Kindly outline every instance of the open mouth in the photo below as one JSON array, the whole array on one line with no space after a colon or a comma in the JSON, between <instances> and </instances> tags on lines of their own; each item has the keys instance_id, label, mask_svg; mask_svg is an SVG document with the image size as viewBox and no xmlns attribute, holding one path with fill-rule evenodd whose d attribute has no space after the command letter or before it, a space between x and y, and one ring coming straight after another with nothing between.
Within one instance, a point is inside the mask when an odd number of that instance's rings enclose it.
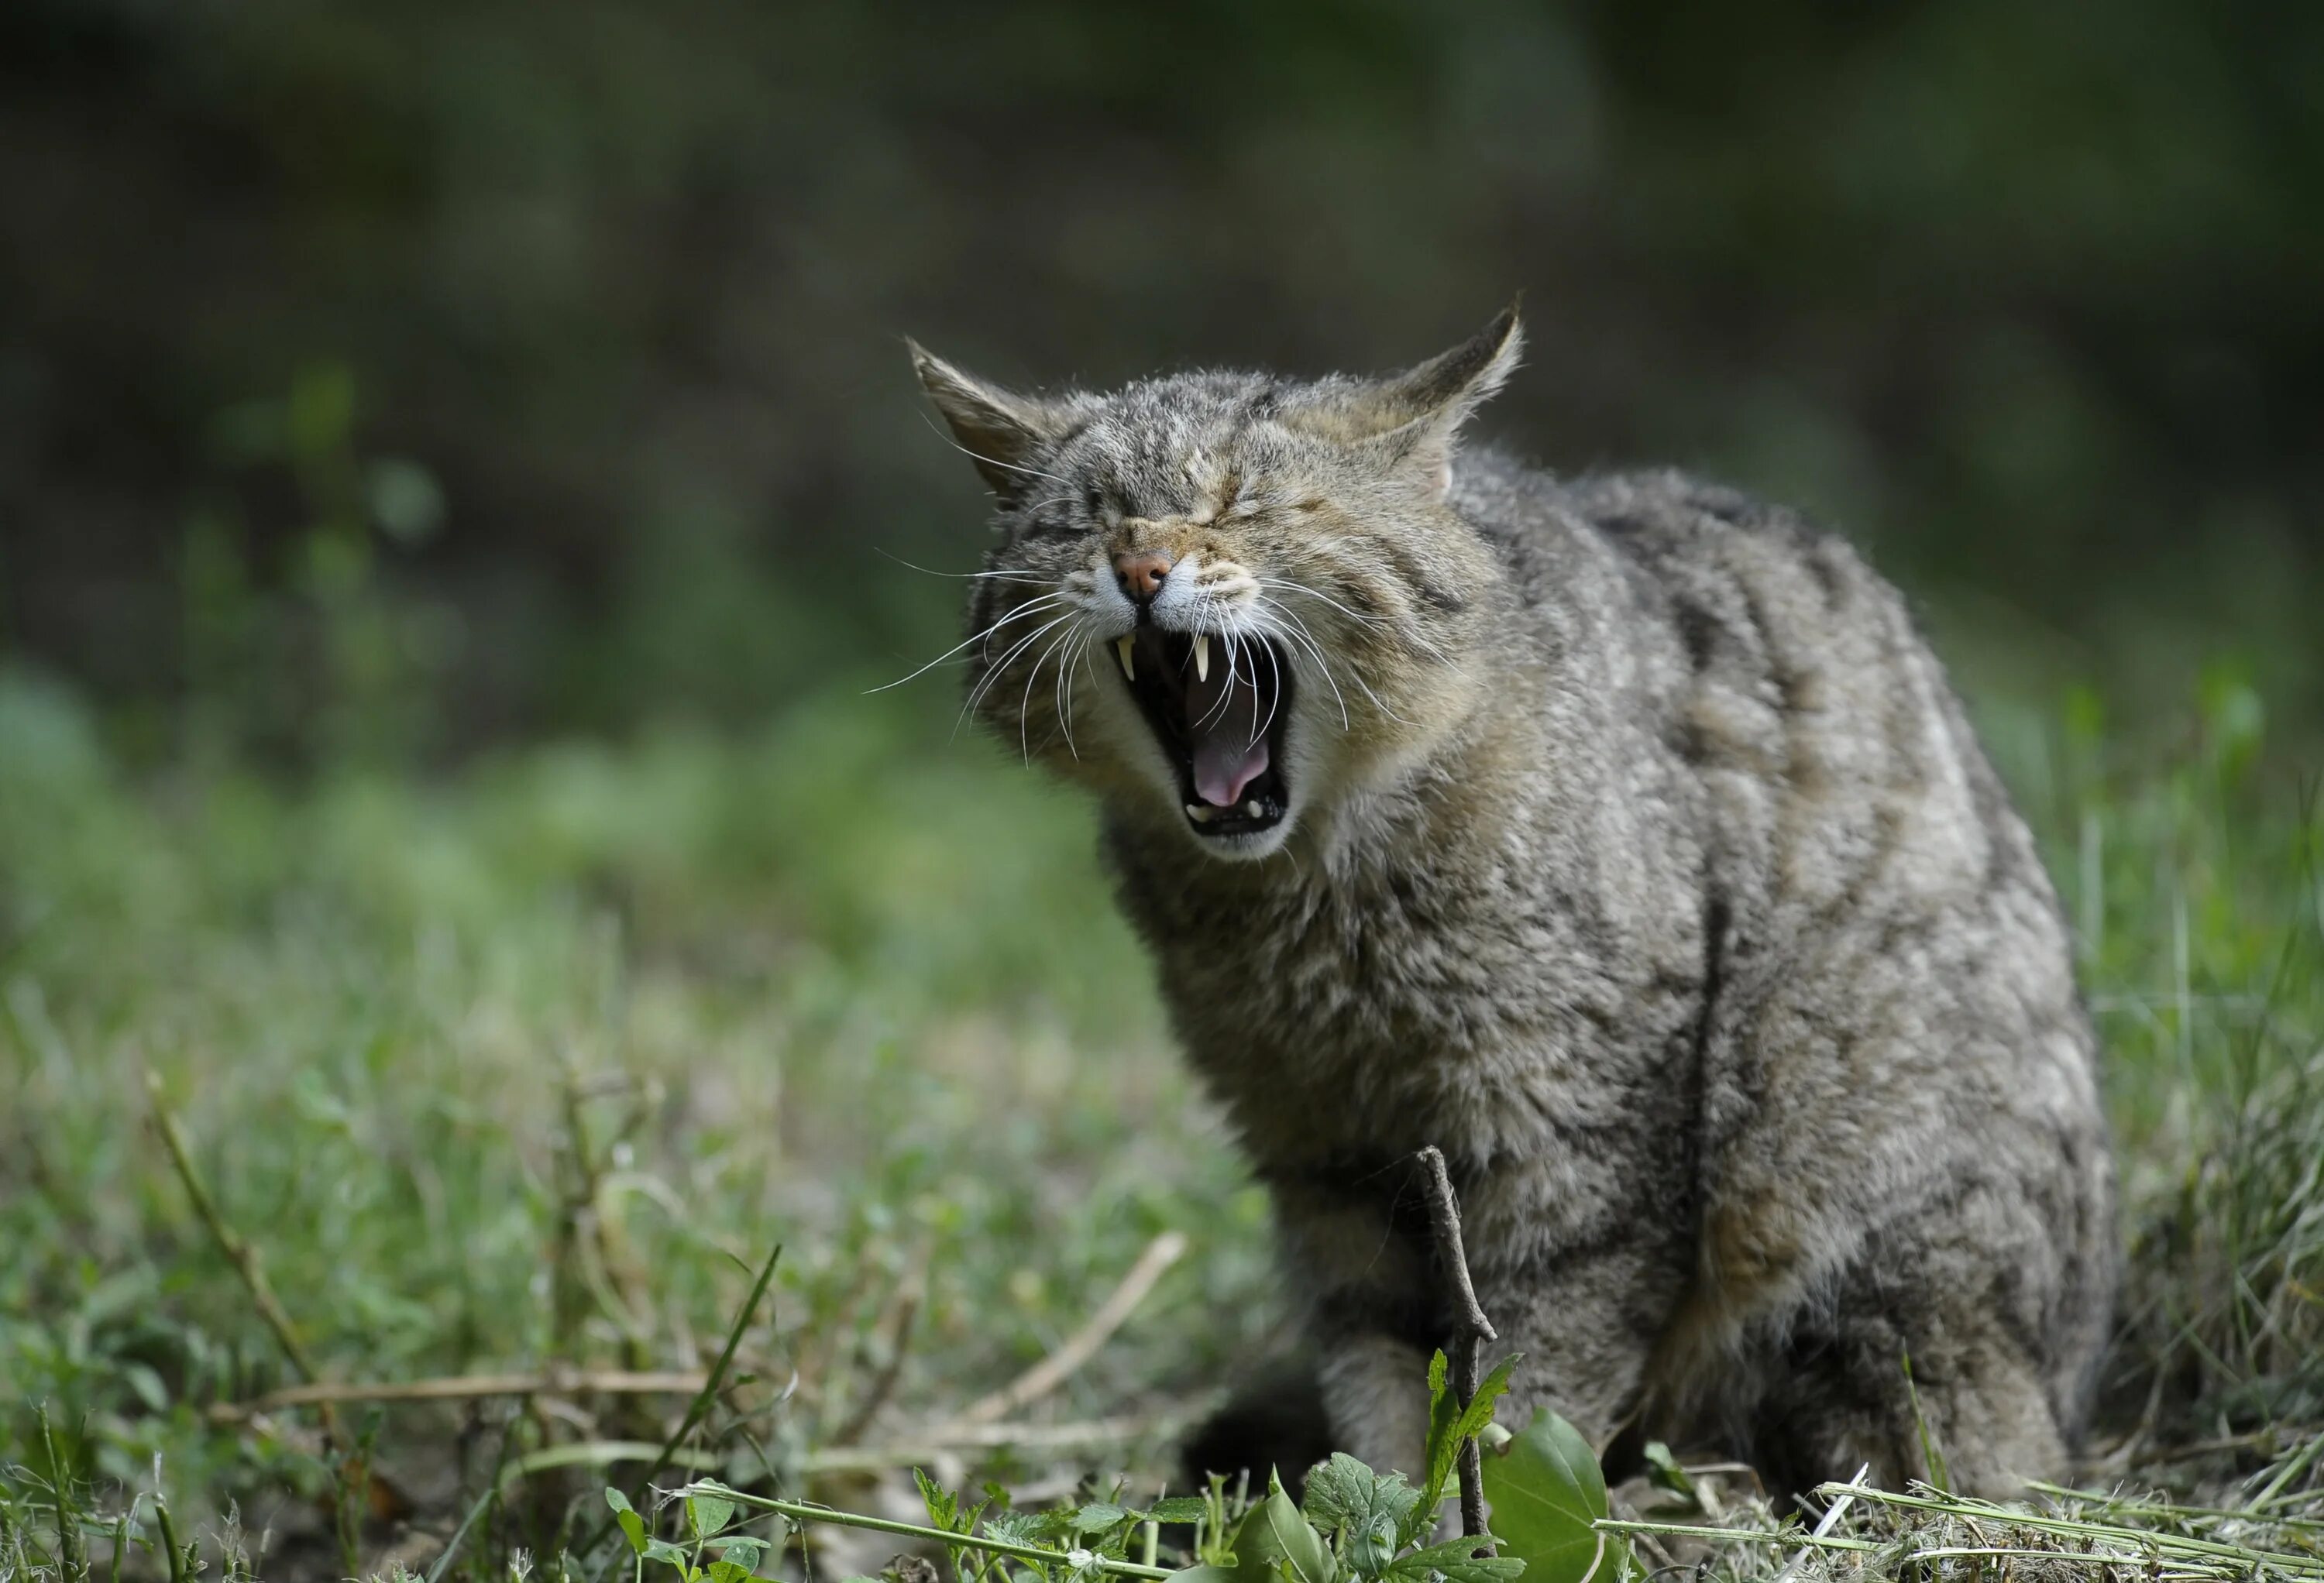
<instances>
[{"instance_id":1,"label":"open mouth","mask_svg":"<svg viewBox=\"0 0 2324 1583\"><path fill-rule=\"evenodd\" d=\"M1222 837L1263 832L1281 822L1289 803L1281 750L1290 710L1293 679L1286 658L1269 640L1240 637L1231 645L1217 636L1167 630L1145 623L1114 641L1118 663L1148 722L1179 770L1181 801L1192 827L1204 836Z\"/></svg>"}]
</instances>

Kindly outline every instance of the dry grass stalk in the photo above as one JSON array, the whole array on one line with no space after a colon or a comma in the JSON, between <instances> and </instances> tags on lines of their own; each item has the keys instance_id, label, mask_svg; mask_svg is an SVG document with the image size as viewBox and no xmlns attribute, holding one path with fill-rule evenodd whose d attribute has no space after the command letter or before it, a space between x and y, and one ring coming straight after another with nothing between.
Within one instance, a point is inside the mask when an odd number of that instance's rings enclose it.
<instances>
[{"instance_id":1,"label":"dry grass stalk","mask_svg":"<svg viewBox=\"0 0 2324 1583\"><path fill-rule=\"evenodd\" d=\"M992 1422L1019 1411L1051 1392L1079 1370L1131 1315L1167 1270L1185 1254L1189 1245L1185 1234L1173 1230L1161 1233L1149 1243L1120 1284L1082 1327L1046 1358L1007 1385L971 1404L954 1422L971 1424Z\"/></svg>"}]
</instances>

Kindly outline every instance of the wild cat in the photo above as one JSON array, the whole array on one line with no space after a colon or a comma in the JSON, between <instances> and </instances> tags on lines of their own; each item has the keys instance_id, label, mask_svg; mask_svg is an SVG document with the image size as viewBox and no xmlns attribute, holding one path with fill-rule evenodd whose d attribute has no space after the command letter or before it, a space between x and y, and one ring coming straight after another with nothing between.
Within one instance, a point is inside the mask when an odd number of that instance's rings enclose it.
<instances>
[{"instance_id":1,"label":"wild cat","mask_svg":"<svg viewBox=\"0 0 2324 1583\"><path fill-rule=\"evenodd\" d=\"M2108 1323L2114 1265L2113 1170L2066 927L2034 849L1899 595L1846 545L1787 511L1670 471L1567 480L1455 444L1462 423L1517 367L1522 336L1513 309L1462 346L1384 379L1195 372L1042 398L1000 390L913 346L920 380L997 498L996 539L970 603L969 683L974 709L1010 746L1097 794L1121 906L1153 952L1174 1026L1272 1194L1288 1286L1303 1306L1327 1440L1379 1468L1422 1472L1427 1356L1448 1332L1412 1155L1432 1142L1451 1158L1482 1306L1522 1361L1514 1406L1551 1404L1603 1448L1619 1433L1722 1437L1782 1496L1869 1467L1882 1481L1928 1477L1933 1446L1955 1488L1996 1496L2063 1471Z\"/></svg>"}]
</instances>

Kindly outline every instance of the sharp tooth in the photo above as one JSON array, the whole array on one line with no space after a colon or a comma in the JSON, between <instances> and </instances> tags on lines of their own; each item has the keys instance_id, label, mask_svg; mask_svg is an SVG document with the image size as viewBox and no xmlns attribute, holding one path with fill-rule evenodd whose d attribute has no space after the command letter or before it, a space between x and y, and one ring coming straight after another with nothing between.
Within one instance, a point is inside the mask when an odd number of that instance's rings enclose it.
<instances>
[{"instance_id":1,"label":"sharp tooth","mask_svg":"<svg viewBox=\"0 0 2324 1583\"><path fill-rule=\"evenodd\" d=\"M1246 801L1243 811L1248 817L1257 819L1262 816L1262 811L1261 805L1256 800Z\"/></svg>"},{"instance_id":2,"label":"sharp tooth","mask_svg":"<svg viewBox=\"0 0 2324 1583\"><path fill-rule=\"evenodd\" d=\"M1117 639L1115 645L1120 666L1127 680L1134 682L1135 676L1133 656L1134 644L1132 636L1125 634Z\"/></svg>"},{"instance_id":3,"label":"sharp tooth","mask_svg":"<svg viewBox=\"0 0 2324 1583\"><path fill-rule=\"evenodd\" d=\"M1209 650L1207 634L1198 632L1194 639L1194 656L1198 680L1206 681L1207 677Z\"/></svg>"},{"instance_id":4,"label":"sharp tooth","mask_svg":"<svg viewBox=\"0 0 2324 1583\"><path fill-rule=\"evenodd\" d=\"M1216 811L1207 805L1196 804L1190 804L1186 805L1186 814L1197 823L1208 823L1216 817Z\"/></svg>"}]
</instances>

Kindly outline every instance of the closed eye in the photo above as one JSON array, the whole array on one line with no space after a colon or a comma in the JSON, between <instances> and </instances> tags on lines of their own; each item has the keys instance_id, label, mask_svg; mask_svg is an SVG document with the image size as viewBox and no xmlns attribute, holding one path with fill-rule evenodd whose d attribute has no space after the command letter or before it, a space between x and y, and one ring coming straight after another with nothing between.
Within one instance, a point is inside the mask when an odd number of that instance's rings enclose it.
<instances>
[{"instance_id":1,"label":"closed eye","mask_svg":"<svg viewBox=\"0 0 2324 1583\"><path fill-rule=\"evenodd\" d=\"M1072 497L1060 495L1032 503L1020 510L1017 536L1023 540L1056 540L1099 531L1103 525L1093 515L1074 509L1077 502Z\"/></svg>"}]
</instances>

